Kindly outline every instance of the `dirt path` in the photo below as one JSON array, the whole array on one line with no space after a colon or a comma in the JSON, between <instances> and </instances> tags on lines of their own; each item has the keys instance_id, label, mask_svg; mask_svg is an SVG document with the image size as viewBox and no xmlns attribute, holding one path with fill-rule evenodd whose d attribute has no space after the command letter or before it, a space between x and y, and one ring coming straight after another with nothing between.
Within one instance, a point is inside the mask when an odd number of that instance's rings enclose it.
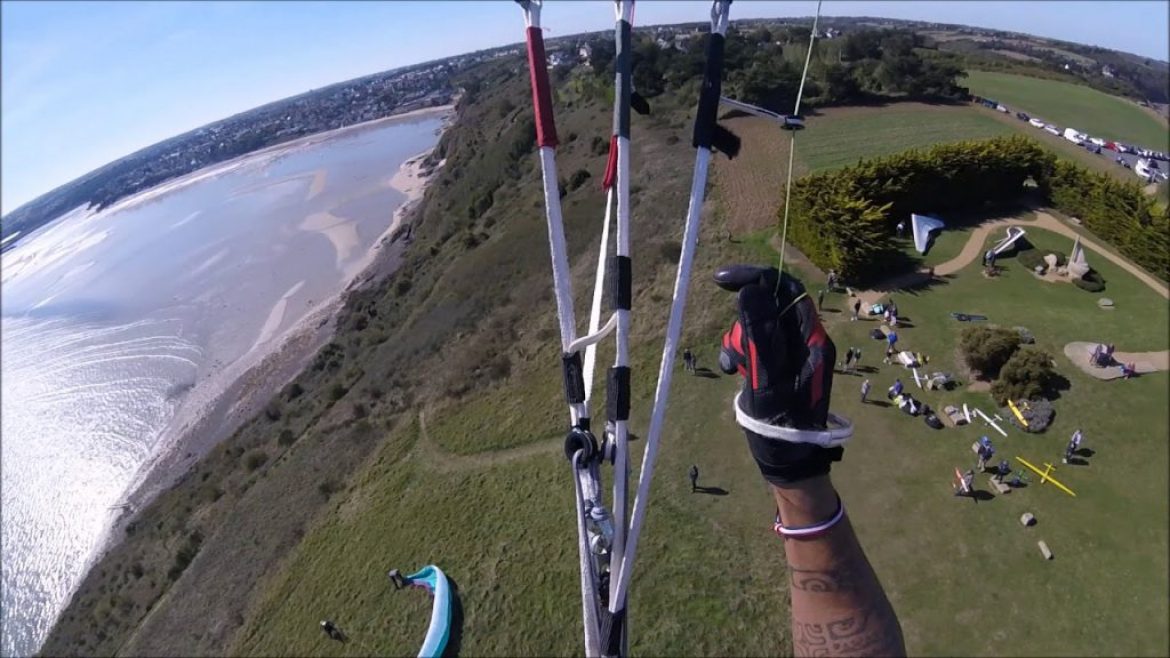
<instances>
[{"instance_id":1,"label":"dirt path","mask_svg":"<svg viewBox=\"0 0 1170 658\"><path fill-rule=\"evenodd\" d=\"M935 276L947 276L957 272L979 258L983 251L983 246L990 235L1009 226L1035 227L1052 231L1074 239L1079 237L1083 246L1094 251L1099 256L1105 258L1133 275L1163 297L1170 300L1170 288L1136 266L1108 251L1100 245L1082 235L1050 214L1042 211L1036 211L1036 220L1025 220L1010 218L1001 218L985 222L975 229L959 254L954 258L938 265L934 269ZM883 282L872 289L858 292L859 296L866 304L871 305L880 301L892 292L929 281L928 270L919 270Z\"/></svg>"},{"instance_id":2,"label":"dirt path","mask_svg":"<svg viewBox=\"0 0 1170 658\"><path fill-rule=\"evenodd\" d=\"M1085 373L1098 379L1107 380L1122 377L1120 366L1104 367L1095 367L1089 364L1089 356L1092 352L1096 344L1091 342L1071 342L1064 347L1064 354ZM1124 352L1114 352L1114 361L1119 364L1124 363L1133 363L1138 374L1146 374L1158 371L1170 370L1170 350L1134 353Z\"/></svg>"},{"instance_id":3,"label":"dirt path","mask_svg":"<svg viewBox=\"0 0 1170 658\"><path fill-rule=\"evenodd\" d=\"M556 455L563 448L564 438L548 439L512 448L468 455L459 455L448 451L431 439L428 431L425 412L419 412L420 437L414 452L425 464L443 472L449 472L495 466L543 454Z\"/></svg>"}]
</instances>

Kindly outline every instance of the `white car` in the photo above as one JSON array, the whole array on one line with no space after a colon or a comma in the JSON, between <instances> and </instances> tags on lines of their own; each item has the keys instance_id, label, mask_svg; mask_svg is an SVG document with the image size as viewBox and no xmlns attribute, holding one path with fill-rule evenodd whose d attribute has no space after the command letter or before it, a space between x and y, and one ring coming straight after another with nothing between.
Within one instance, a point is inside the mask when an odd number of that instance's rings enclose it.
<instances>
[{"instance_id":1,"label":"white car","mask_svg":"<svg viewBox=\"0 0 1170 658\"><path fill-rule=\"evenodd\" d=\"M1045 123L1041 120L1036 118L1032 118L1028 121L1031 125L1037 128L1045 128Z\"/></svg>"},{"instance_id":2,"label":"white car","mask_svg":"<svg viewBox=\"0 0 1170 658\"><path fill-rule=\"evenodd\" d=\"M1092 144L1103 147L1105 145L1106 141L1103 139L1095 137L1088 139Z\"/></svg>"},{"instance_id":3,"label":"white car","mask_svg":"<svg viewBox=\"0 0 1170 658\"><path fill-rule=\"evenodd\" d=\"M1061 134L1058 128L1051 124L1047 124L1043 127L1045 131L1051 134L1059 136Z\"/></svg>"},{"instance_id":4,"label":"white car","mask_svg":"<svg viewBox=\"0 0 1170 658\"><path fill-rule=\"evenodd\" d=\"M1002 104L998 104L995 109L1000 112L1007 113L1009 112L1009 109L1003 105Z\"/></svg>"}]
</instances>

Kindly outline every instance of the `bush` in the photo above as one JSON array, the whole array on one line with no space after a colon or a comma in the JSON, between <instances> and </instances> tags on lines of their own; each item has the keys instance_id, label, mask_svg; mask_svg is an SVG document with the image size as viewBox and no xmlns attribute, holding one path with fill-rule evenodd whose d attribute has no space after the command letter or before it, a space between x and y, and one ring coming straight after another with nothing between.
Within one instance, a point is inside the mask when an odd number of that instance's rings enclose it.
<instances>
[{"instance_id":1,"label":"bush","mask_svg":"<svg viewBox=\"0 0 1170 658\"><path fill-rule=\"evenodd\" d=\"M1057 376L1052 367L1052 358L1047 352L1026 348L1017 351L1002 367L999 378L993 383L991 391L998 404L1005 405L1008 400L1030 400L1044 397L1054 389Z\"/></svg>"},{"instance_id":2,"label":"bush","mask_svg":"<svg viewBox=\"0 0 1170 658\"><path fill-rule=\"evenodd\" d=\"M609 140L599 136L595 136L591 141L591 146L590 148L593 155L605 155L608 153L609 145Z\"/></svg>"},{"instance_id":3,"label":"bush","mask_svg":"<svg viewBox=\"0 0 1170 658\"><path fill-rule=\"evenodd\" d=\"M1026 404L1017 406L1028 423L1027 427L1023 427L1009 407L1005 406L1000 409L1000 415L1007 419L1018 428L1029 433L1043 433L1051 424L1055 415L1055 409L1051 401L1045 399L1029 400Z\"/></svg>"},{"instance_id":4,"label":"bush","mask_svg":"<svg viewBox=\"0 0 1170 658\"><path fill-rule=\"evenodd\" d=\"M305 392L303 388L298 382L293 382L286 388L286 398L290 401L297 398Z\"/></svg>"},{"instance_id":5,"label":"bush","mask_svg":"<svg viewBox=\"0 0 1170 658\"><path fill-rule=\"evenodd\" d=\"M1019 347L1020 337L1016 331L994 326L972 326L963 330L959 343L960 350L967 365L984 379L995 378Z\"/></svg>"},{"instance_id":6,"label":"bush","mask_svg":"<svg viewBox=\"0 0 1170 658\"><path fill-rule=\"evenodd\" d=\"M330 398L333 402L339 400L348 393L348 388L341 384L334 384L330 390Z\"/></svg>"},{"instance_id":7,"label":"bush","mask_svg":"<svg viewBox=\"0 0 1170 658\"><path fill-rule=\"evenodd\" d=\"M258 469L266 463L268 459L266 452L261 449L255 449L246 454L244 459L244 463L248 471L252 472Z\"/></svg>"},{"instance_id":8,"label":"bush","mask_svg":"<svg viewBox=\"0 0 1170 658\"><path fill-rule=\"evenodd\" d=\"M1096 270L1091 270L1082 278L1073 280L1074 285L1081 289L1092 293L1096 293L1104 291L1106 287L1104 278Z\"/></svg>"},{"instance_id":9,"label":"bush","mask_svg":"<svg viewBox=\"0 0 1170 658\"><path fill-rule=\"evenodd\" d=\"M282 413L279 401L274 399L269 402L265 409L265 416L271 421L276 421L280 419L282 415Z\"/></svg>"},{"instance_id":10,"label":"bush","mask_svg":"<svg viewBox=\"0 0 1170 658\"><path fill-rule=\"evenodd\" d=\"M591 174L585 169L579 169L573 173L568 180L568 190L575 190L581 187L587 180L591 178Z\"/></svg>"},{"instance_id":11,"label":"bush","mask_svg":"<svg viewBox=\"0 0 1170 658\"><path fill-rule=\"evenodd\" d=\"M668 264L676 264L681 256L681 243L674 241L669 241L659 245L658 250L660 258Z\"/></svg>"},{"instance_id":12,"label":"bush","mask_svg":"<svg viewBox=\"0 0 1170 658\"><path fill-rule=\"evenodd\" d=\"M278 444L282 446L288 446L293 444L296 440L296 436L290 429L286 428L280 431L278 438Z\"/></svg>"}]
</instances>

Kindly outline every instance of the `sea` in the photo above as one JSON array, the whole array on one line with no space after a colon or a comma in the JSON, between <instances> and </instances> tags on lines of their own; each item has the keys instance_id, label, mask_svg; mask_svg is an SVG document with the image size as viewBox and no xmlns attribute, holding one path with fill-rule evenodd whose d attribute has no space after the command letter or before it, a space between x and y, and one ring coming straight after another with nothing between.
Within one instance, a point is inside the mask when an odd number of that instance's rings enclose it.
<instances>
[{"instance_id":1,"label":"sea","mask_svg":"<svg viewBox=\"0 0 1170 658\"><path fill-rule=\"evenodd\" d=\"M0 258L0 543L0 656L29 656L37 651L101 547L127 496L162 452L178 450L179 419L197 413L226 385L225 378L279 345L281 337L337 295L359 273L406 197L388 183L408 159L435 146L443 117L428 114L316 136L294 147L278 147L186 176L95 213L81 207L24 237Z\"/></svg>"}]
</instances>

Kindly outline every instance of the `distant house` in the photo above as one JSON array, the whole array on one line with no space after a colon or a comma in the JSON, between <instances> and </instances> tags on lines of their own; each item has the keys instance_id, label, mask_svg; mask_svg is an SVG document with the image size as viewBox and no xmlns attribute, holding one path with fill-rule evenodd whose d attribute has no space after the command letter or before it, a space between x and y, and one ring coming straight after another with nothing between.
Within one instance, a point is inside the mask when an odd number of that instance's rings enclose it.
<instances>
[{"instance_id":1,"label":"distant house","mask_svg":"<svg viewBox=\"0 0 1170 658\"><path fill-rule=\"evenodd\" d=\"M589 43L584 43L578 50L578 58L587 65L591 63L592 47Z\"/></svg>"},{"instance_id":2,"label":"distant house","mask_svg":"<svg viewBox=\"0 0 1170 658\"><path fill-rule=\"evenodd\" d=\"M1110 78L1115 78L1115 72L1113 68L1107 65L1102 68L1101 72L1103 76Z\"/></svg>"}]
</instances>

